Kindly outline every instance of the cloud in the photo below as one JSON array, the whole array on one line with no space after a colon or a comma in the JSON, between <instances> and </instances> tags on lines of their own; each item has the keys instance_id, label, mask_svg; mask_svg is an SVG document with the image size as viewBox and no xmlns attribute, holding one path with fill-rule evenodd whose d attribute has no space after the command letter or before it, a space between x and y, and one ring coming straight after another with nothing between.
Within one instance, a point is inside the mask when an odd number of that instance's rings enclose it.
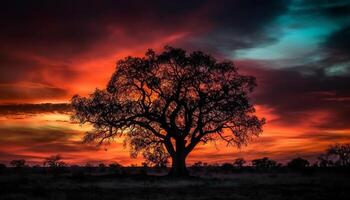
<instances>
[{"instance_id":1,"label":"cloud","mask_svg":"<svg viewBox=\"0 0 350 200\"><path fill-rule=\"evenodd\" d=\"M328 37L324 44L324 47L328 54L328 60L327 58L328 63L350 61L350 53L349 55L350 49L350 23L349 25L337 31Z\"/></svg>"},{"instance_id":2,"label":"cloud","mask_svg":"<svg viewBox=\"0 0 350 200\"><path fill-rule=\"evenodd\" d=\"M12 84L0 84L0 102L12 102L14 98L17 102L19 101L24 102L30 100L53 100L62 99L62 98L67 96L67 92L65 89L57 87L52 85L48 85L35 83L16 83Z\"/></svg>"},{"instance_id":3,"label":"cloud","mask_svg":"<svg viewBox=\"0 0 350 200\"><path fill-rule=\"evenodd\" d=\"M273 69L265 67L273 65L275 63L251 61L238 61L237 65L242 69L243 73L247 73L255 75L258 81L258 86L252 97L254 103L271 108L278 117L276 121L287 126L300 125L304 123L312 123L308 125L310 126L337 129L350 128L348 121L348 117L350 114L350 90L348 86L350 82L349 76L329 76L323 71L319 71L315 68L309 75L294 69Z\"/></svg>"},{"instance_id":4,"label":"cloud","mask_svg":"<svg viewBox=\"0 0 350 200\"><path fill-rule=\"evenodd\" d=\"M7 161L14 159L23 158L31 160L40 158L42 159L50 155L61 154L69 156L72 156L72 154L94 152L99 149L94 145L85 145L79 140L74 139L77 138L82 137L83 133L79 131L74 130L62 127L46 126L29 127L25 126L20 126L4 126L0 128L0 154L6 155L5 157Z\"/></svg>"},{"instance_id":5,"label":"cloud","mask_svg":"<svg viewBox=\"0 0 350 200\"><path fill-rule=\"evenodd\" d=\"M53 113L63 113L61 114L69 113L72 109L70 105L71 104L60 103L62 104L44 103L42 104L6 104L0 105L0 116L3 115L11 115L30 114L34 114Z\"/></svg>"}]
</instances>

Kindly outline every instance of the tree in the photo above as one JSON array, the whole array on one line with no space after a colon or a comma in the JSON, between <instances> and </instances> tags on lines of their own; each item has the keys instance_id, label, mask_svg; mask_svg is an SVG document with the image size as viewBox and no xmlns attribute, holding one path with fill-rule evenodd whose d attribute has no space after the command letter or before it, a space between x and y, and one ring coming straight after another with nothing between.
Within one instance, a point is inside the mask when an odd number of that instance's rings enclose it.
<instances>
[{"instance_id":1,"label":"tree","mask_svg":"<svg viewBox=\"0 0 350 200\"><path fill-rule=\"evenodd\" d=\"M43 163L44 166L49 166L51 168L61 168L66 166L66 163L62 161L61 162L62 158L60 155L55 155L51 156L45 159Z\"/></svg>"},{"instance_id":2,"label":"tree","mask_svg":"<svg viewBox=\"0 0 350 200\"><path fill-rule=\"evenodd\" d=\"M5 164L1 163L0 164L0 174L6 170L7 166Z\"/></svg>"},{"instance_id":3,"label":"tree","mask_svg":"<svg viewBox=\"0 0 350 200\"><path fill-rule=\"evenodd\" d=\"M233 62L229 61L219 62L211 56L198 51L188 54L182 49L166 47L163 53L157 54L152 50L148 50L144 57L128 57L117 62L116 70L108 84L106 89L102 90L98 89L88 97L82 97L75 95L72 99L72 105L75 111L71 118L83 124L88 123L94 125L94 130L85 134L84 142L108 143L115 137L125 136L131 150L131 155L135 156L142 152L149 152L156 148L162 149L162 152L169 154L172 160L172 167L169 174L176 176L184 176L188 174L185 160L198 143L205 143L222 139L229 144L238 145L247 144L252 136L257 136L261 133L264 120L255 116L255 110L248 97L256 86L255 77L239 74Z\"/></svg>"},{"instance_id":4,"label":"tree","mask_svg":"<svg viewBox=\"0 0 350 200\"><path fill-rule=\"evenodd\" d=\"M274 160L267 158L269 157L264 157L264 158L252 160L252 164L255 168L259 169L266 170L273 168L277 166L277 162Z\"/></svg>"},{"instance_id":5,"label":"tree","mask_svg":"<svg viewBox=\"0 0 350 200\"><path fill-rule=\"evenodd\" d=\"M11 165L16 168L22 168L26 167L25 163L27 162L23 159L18 159L20 160L13 160L10 162L10 166Z\"/></svg>"},{"instance_id":6,"label":"tree","mask_svg":"<svg viewBox=\"0 0 350 200\"><path fill-rule=\"evenodd\" d=\"M232 171L234 168L233 164L229 163L223 163L220 168L221 170L227 173L228 172L232 172Z\"/></svg>"},{"instance_id":7,"label":"tree","mask_svg":"<svg viewBox=\"0 0 350 200\"><path fill-rule=\"evenodd\" d=\"M322 154L318 157L318 161L317 163L319 167L333 167L334 165L334 163L332 159L326 154Z\"/></svg>"},{"instance_id":8,"label":"tree","mask_svg":"<svg viewBox=\"0 0 350 200\"><path fill-rule=\"evenodd\" d=\"M152 166L158 168L166 168L167 163L168 163L169 156L165 151L164 153L164 148L163 148L160 146L156 146L156 147L151 149L151 150L143 152L143 156L146 160L145 164L147 165L145 166Z\"/></svg>"},{"instance_id":9,"label":"tree","mask_svg":"<svg viewBox=\"0 0 350 200\"><path fill-rule=\"evenodd\" d=\"M66 163L62 161L62 157L58 154L49 157L44 160L43 165L49 167L49 172L56 176L63 173L64 171L64 167L68 166L67 165Z\"/></svg>"},{"instance_id":10,"label":"tree","mask_svg":"<svg viewBox=\"0 0 350 200\"><path fill-rule=\"evenodd\" d=\"M334 144L336 145L332 145L325 151L327 152L319 157L319 159L318 157L320 166L326 167L333 166L349 167L350 165L350 144L345 144L339 145L341 144Z\"/></svg>"},{"instance_id":11,"label":"tree","mask_svg":"<svg viewBox=\"0 0 350 200\"><path fill-rule=\"evenodd\" d=\"M309 161L300 157L296 158L295 158L291 160L291 161L287 163L287 166L291 169L296 170L300 170L304 169L310 165Z\"/></svg>"},{"instance_id":12,"label":"tree","mask_svg":"<svg viewBox=\"0 0 350 200\"><path fill-rule=\"evenodd\" d=\"M241 169L246 162L243 158L238 158L234 160L233 165L235 167Z\"/></svg>"}]
</instances>

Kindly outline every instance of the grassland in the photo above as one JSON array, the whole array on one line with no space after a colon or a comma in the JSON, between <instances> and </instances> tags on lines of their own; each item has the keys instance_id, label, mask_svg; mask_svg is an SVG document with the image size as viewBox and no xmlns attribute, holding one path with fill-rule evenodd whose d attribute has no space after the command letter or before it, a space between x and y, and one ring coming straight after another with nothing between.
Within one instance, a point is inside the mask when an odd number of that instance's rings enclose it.
<instances>
[{"instance_id":1,"label":"grassland","mask_svg":"<svg viewBox=\"0 0 350 200\"><path fill-rule=\"evenodd\" d=\"M230 199L243 200L250 199L259 200L288 199L309 200L313 199L350 200L350 176L343 173L331 173L323 172L305 175L307 174L293 173L215 173L197 176L184 179L177 179L161 176L154 176L138 174L128 176L113 174L93 174L76 176L71 174L64 174L57 176L50 174L41 174L5 173L0 175L0 200L18 199L39 200L53 200L82 199L86 200L97 199L101 200L108 199L126 199L131 200L135 199L162 200L182 199L186 200L195 199L222 200Z\"/></svg>"}]
</instances>

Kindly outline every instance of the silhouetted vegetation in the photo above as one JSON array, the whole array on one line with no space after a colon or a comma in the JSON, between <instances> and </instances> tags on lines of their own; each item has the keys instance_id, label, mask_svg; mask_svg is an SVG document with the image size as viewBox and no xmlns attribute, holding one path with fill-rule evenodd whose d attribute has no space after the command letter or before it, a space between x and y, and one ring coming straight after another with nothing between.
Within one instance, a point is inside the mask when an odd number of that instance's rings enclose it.
<instances>
[{"instance_id":1,"label":"silhouetted vegetation","mask_svg":"<svg viewBox=\"0 0 350 200\"><path fill-rule=\"evenodd\" d=\"M26 161L24 159L20 159L18 160L12 160L10 163L10 165L16 168L20 169L28 166L26 166Z\"/></svg>"},{"instance_id":2,"label":"silhouetted vegetation","mask_svg":"<svg viewBox=\"0 0 350 200\"><path fill-rule=\"evenodd\" d=\"M310 164L308 160L298 157L299 158L296 158L287 163L287 165L290 169L297 170L302 170L306 168L307 166L308 168Z\"/></svg>"},{"instance_id":3,"label":"silhouetted vegetation","mask_svg":"<svg viewBox=\"0 0 350 200\"><path fill-rule=\"evenodd\" d=\"M5 164L1 163L0 164L0 173L3 173L7 167Z\"/></svg>"},{"instance_id":4,"label":"silhouetted vegetation","mask_svg":"<svg viewBox=\"0 0 350 200\"><path fill-rule=\"evenodd\" d=\"M274 160L267 158L269 157L264 157L264 158L252 160L252 166L257 169L259 170L266 171L270 170L276 167L277 166L277 162Z\"/></svg>"},{"instance_id":5,"label":"silhouetted vegetation","mask_svg":"<svg viewBox=\"0 0 350 200\"><path fill-rule=\"evenodd\" d=\"M245 158L238 158L234 160L233 165L235 168L241 169L244 165L246 162L244 159Z\"/></svg>"},{"instance_id":6,"label":"silhouetted vegetation","mask_svg":"<svg viewBox=\"0 0 350 200\"><path fill-rule=\"evenodd\" d=\"M167 163L167 157L171 157L172 165L169 174L175 176L187 176L186 158L198 143L205 143L217 140L224 140L229 144L238 145L247 144L251 137L259 135L262 131L262 126L265 121L256 117L254 107L249 101L248 96L256 86L255 77L239 74L233 62L229 61L219 62L213 57L198 51L189 54L182 49L166 47L163 53L157 54L152 50L148 50L144 57L128 57L118 61L116 69L105 90L97 90L87 98L74 95L71 102L74 109L72 119L82 124L87 123L94 125L94 130L87 133L84 139L85 142L97 142L101 144L109 141L115 137L124 136L130 148L132 158L141 153L150 165L163 166Z\"/></svg>"},{"instance_id":7,"label":"silhouetted vegetation","mask_svg":"<svg viewBox=\"0 0 350 200\"><path fill-rule=\"evenodd\" d=\"M0 182L1 186L0 193L0 199L37 199L41 200L52 199L64 200L69 199L115 199L117 194L117 199L219 199L223 198L228 199L315 199L326 200L330 199L345 200L350 199L350 169L348 165L340 165L339 157L333 158L332 165L325 166L319 165L311 165L308 160L298 157L291 160L284 165L280 165L275 161L266 157L252 160L251 165L242 158L234 159L232 163L210 164L198 161L188 168L190 174L197 177L179 179L175 179L164 176L170 169L166 168L160 168L156 165L148 166L123 166L117 163L106 164L102 163L95 165L88 163L82 166L75 165L69 166L63 162L62 157L57 155L44 159L43 166L35 165L31 167L26 165L26 161L21 159L12 161L11 168L0 164ZM331 155L342 152L346 149L338 145L334 145L327 149L325 154ZM58 175L51 169L63 169ZM52 172L56 176L51 176Z\"/></svg>"},{"instance_id":8,"label":"silhouetted vegetation","mask_svg":"<svg viewBox=\"0 0 350 200\"><path fill-rule=\"evenodd\" d=\"M339 144L338 144L330 146L326 151L324 155L323 153L318 159L319 159L319 165L323 167L350 167L350 144L345 144L341 145Z\"/></svg>"}]
</instances>

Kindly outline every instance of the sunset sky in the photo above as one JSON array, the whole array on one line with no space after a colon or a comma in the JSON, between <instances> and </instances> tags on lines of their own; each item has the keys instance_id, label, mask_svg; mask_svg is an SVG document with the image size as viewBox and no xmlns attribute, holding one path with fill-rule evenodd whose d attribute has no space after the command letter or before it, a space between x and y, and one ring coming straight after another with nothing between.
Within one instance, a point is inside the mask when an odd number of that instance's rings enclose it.
<instances>
[{"instance_id":1,"label":"sunset sky","mask_svg":"<svg viewBox=\"0 0 350 200\"><path fill-rule=\"evenodd\" d=\"M283 162L298 156L313 160L332 143L350 143L350 0L193 0L163 1L159 0L141 1L130 0L126 1L56 0L49 1L23 0L4 0L0 4L0 162L8 164L12 159L25 159L32 164L42 164L43 159L51 155L60 154L69 164L104 163L118 162L125 165L142 163L142 158L130 159L128 149L123 147L123 139L117 139L112 145L99 147L81 143L82 135L92 127L86 125L81 126L70 121L69 108L61 103L68 103L74 94L87 95L97 88L104 88L115 69L115 64L117 60L126 56L142 56L147 49L151 48L159 52L167 45L184 48L188 51L199 50L209 53L219 59L232 59L242 73L257 77L258 87L250 98L255 105L258 116L268 119L263 133L259 138L255 138L249 145L240 149L220 143L199 146L189 156L188 163L199 161L214 163L230 162L239 157L243 157L247 160L266 156Z\"/></svg>"}]
</instances>

